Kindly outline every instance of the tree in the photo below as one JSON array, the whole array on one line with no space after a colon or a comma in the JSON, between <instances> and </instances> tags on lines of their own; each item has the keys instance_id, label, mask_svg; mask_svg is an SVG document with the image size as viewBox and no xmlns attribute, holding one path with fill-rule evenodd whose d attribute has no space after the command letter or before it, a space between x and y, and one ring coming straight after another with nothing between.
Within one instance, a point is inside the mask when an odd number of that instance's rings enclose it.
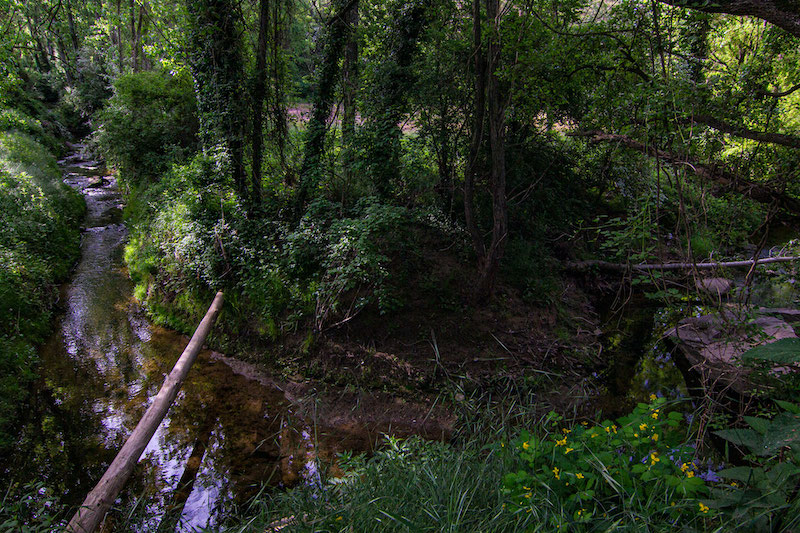
<instances>
[{"instance_id":1,"label":"tree","mask_svg":"<svg viewBox=\"0 0 800 533\"><path fill-rule=\"evenodd\" d=\"M217 138L221 139L221 146L228 164L235 189L241 198L248 200L244 163L244 137L246 129L244 91L242 84L244 77L240 36L241 31L237 24L235 5L229 0L186 0L191 19L190 62L196 87L201 130L201 141L207 150L219 144Z\"/></svg>"}]
</instances>

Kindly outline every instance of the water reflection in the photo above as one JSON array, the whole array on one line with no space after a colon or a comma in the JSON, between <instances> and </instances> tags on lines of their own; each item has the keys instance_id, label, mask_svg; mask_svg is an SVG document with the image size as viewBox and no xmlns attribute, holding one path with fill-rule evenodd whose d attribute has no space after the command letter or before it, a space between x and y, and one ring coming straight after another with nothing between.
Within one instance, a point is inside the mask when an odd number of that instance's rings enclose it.
<instances>
[{"instance_id":1,"label":"water reflection","mask_svg":"<svg viewBox=\"0 0 800 533\"><path fill-rule=\"evenodd\" d=\"M82 258L66 294L66 308L58 330L41 350L42 365L41 378L21 437L18 455L5 461L3 472L14 479L37 479L60 491L65 503L77 506L98 480L144 412L187 342L186 338L149 323L131 300L132 286L124 271L122 254L128 231L121 222L121 196L114 178L104 177L102 166L73 156L67 162L65 181L85 193L88 210L82 244ZM125 508L137 497L145 496L138 515L139 531L190 530L213 525L228 503L249 497L264 483L279 485L317 477L314 458L330 459L344 449L366 450L375 436L346 429L315 427L295 414L281 389L234 372L222 356L202 351L172 409L154 435L116 507ZM127 520L121 514L109 520Z\"/></svg>"}]
</instances>

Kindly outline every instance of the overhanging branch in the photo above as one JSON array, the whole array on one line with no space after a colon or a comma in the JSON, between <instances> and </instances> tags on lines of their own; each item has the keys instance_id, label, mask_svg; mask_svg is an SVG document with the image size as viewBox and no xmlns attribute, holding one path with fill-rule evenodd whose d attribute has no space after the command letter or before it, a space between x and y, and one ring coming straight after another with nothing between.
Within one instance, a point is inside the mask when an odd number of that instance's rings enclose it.
<instances>
[{"instance_id":1,"label":"overhanging branch","mask_svg":"<svg viewBox=\"0 0 800 533\"><path fill-rule=\"evenodd\" d=\"M757 131L729 123L708 115L696 115L691 118L693 122L706 125L720 132L747 139L774 144L796 149L800 149L800 137L792 135Z\"/></svg>"},{"instance_id":2,"label":"overhanging branch","mask_svg":"<svg viewBox=\"0 0 800 533\"><path fill-rule=\"evenodd\" d=\"M795 36L800 38L800 10L785 0L715 0L711 3L707 0L659 0L660 2L674 6L698 10L708 13L722 13L741 16L752 16L766 21L782 29Z\"/></svg>"},{"instance_id":3,"label":"overhanging branch","mask_svg":"<svg viewBox=\"0 0 800 533\"><path fill-rule=\"evenodd\" d=\"M754 182L736 175L731 171L717 164L705 164L672 152L659 149L652 145L648 145L624 135L596 131L582 131L567 133L568 136L588 138L590 142L598 142L615 143L620 145L666 162L675 167L687 167L699 177L715 182L729 190L739 193L759 202L776 206L787 210L796 215L800 214L800 201L766 184Z\"/></svg>"}]
</instances>

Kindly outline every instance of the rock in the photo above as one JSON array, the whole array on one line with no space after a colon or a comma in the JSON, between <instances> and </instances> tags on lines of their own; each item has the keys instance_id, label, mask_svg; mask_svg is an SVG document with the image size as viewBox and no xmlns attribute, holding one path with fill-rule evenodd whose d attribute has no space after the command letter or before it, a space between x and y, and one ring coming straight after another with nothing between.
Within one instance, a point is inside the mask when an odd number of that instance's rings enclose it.
<instances>
[{"instance_id":1,"label":"rock","mask_svg":"<svg viewBox=\"0 0 800 533\"><path fill-rule=\"evenodd\" d=\"M88 180L86 187L89 188L101 188L107 186L110 182L106 178L102 177L93 177Z\"/></svg>"},{"instance_id":2,"label":"rock","mask_svg":"<svg viewBox=\"0 0 800 533\"><path fill-rule=\"evenodd\" d=\"M710 315L688 318L681 321L677 327L667 332L667 338L677 347L676 360L689 385L720 390L731 389L742 396L748 396L753 389L753 385L749 378L750 369L740 366L738 362L741 355L754 347L786 338L798 338L793 329L782 317L760 314L745 323L731 311L716 315Z\"/></svg>"},{"instance_id":3,"label":"rock","mask_svg":"<svg viewBox=\"0 0 800 533\"><path fill-rule=\"evenodd\" d=\"M734 288L734 281L724 278L716 277L714 278L704 278L696 280L695 285L698 290L718 298L728 293Z\"/></svg>"}]
</instances>

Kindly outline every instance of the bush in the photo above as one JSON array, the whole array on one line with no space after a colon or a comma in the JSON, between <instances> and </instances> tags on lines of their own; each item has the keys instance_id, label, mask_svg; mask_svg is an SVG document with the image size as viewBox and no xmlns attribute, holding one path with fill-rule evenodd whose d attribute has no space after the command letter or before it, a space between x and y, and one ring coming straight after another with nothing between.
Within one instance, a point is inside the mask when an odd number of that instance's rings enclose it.
<instances>
[{"instance_id":1,"label":"bush","mask_svg":"<svg viewBox=\"0 0 800 533\"><path fill-rule=\"evenodd\" d=\"M100 125L97 132L97 140L107 160L118 167L124 180L136 181L145 178L153 180L169 169L171 163L182 161L197 148L198 123L196 116L196 105L191 78L185 73L172 74L152 71L122 75L114 82L114 94L98 117Z\"/></svg>"}]
</instances>

